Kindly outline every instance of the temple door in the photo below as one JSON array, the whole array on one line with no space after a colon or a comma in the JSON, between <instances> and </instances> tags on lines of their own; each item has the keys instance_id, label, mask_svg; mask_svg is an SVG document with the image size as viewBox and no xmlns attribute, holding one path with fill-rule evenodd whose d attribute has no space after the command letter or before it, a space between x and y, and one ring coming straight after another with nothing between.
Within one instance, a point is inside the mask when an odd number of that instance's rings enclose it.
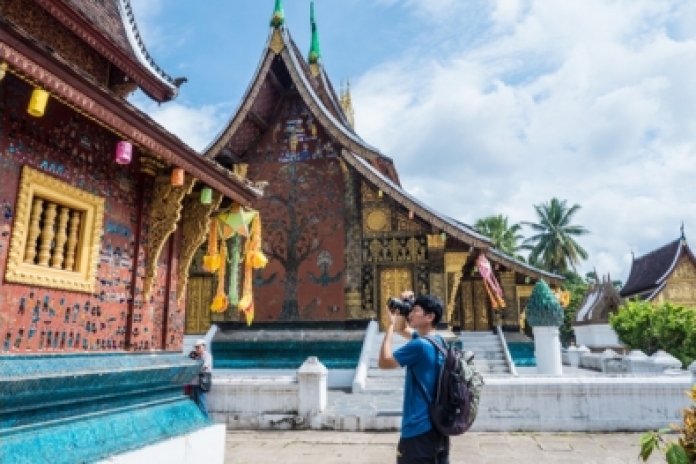
<instances>
[{"instance_id":1,"label":"temple door","mask_svg":"<svg viewBox=\"0 0 696 464\"><path fill-rule=\"evenodd\" d=\"M462 282L461 290L462 312L463 330L468 331L487 331L492 329L488 296L482 280L479 279Z\"/></svg>"},{"instance_id":2,"label":"temple door","mask_svg":"<svg viewBox=\"0 0 696 464\"><path fill-rule=\"evenodd\" d=\"M385 302L390 296L399 297L403 291L413 289L413 273L411 267L391 267L380 270L380 292L378 304L379 323L380 331L385 331L389 323L388 317L389 317Z\"/></svg>"},{"instance_id":3,"label":"temple door","mask_svg":"<svg viewBox=\"0 0 696 464\"><path fill-rule=\"evenodd\" d=\"M202 334L206 333L211 326L210 305L213 297L214 285L214 278L211 276L193 276L189 278L186 296L186 307L185 330L186 335Z\"/></svg>"}]
</instances>

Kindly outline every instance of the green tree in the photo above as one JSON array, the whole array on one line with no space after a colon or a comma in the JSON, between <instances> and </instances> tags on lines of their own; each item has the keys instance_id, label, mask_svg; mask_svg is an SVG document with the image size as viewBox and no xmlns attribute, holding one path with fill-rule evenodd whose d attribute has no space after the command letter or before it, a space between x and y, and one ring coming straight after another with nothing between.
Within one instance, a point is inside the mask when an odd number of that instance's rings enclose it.
<instances>
[{"instance_id":1,"label":"green tree","mask_svg":"<svg viewBox=\"0 0 696 464\"><path fill-rule=\"evenodd\" d=\"M696 359L696 309L674 304L667 302L656 305L646 301L630 301L616 313L610 316L610 324L616 333L620 341L631 349L640 349L650 356L659 350L663 350L680 360L685 368Z\"/></svg>"},{"instance_id":2,"label":"green tree","mask_svg":"<svg viewBox=\"0 0 696 464\"><path fill-rule=\"evenodd\" d=\"M553 197L549 202L534 206L538 217L538 223L525 222L521 223L528 226L537 234L524 240L524 248L531 250L528 258L530 263L537 263L543 268L551 272L562 274L571 269L575 270L578 263L588 257L587 252L576 242L575 238L590 233L584 227L572 224L573 217L582 207L576 204L570 207L566 206L566 200L559 200Z\"/></svg>"},{"instance_id":3,"label":"green tree","mask_svg":"<svg viewBox=\"0 0 696 464\"><path fill-rule=\"evenodd\" d=\"M571 270L564 274L565 280L561 288L566 291L570 291L570 301L568 305L564 310L564 321L559 329L560 333L560 339L564 346L568 346L575 337L574 330L572 324L578 309L583 300L588 288L588 283L584 280L575 272Z\"/></svg>"},{"instance_id":4,"label":"green tree","mask_svg":"<svg viewBox=\"0 0 696 464\"><path fill-rule=\"evenodd\" d=\"M519 233L521 229L521 224L508 224L508 218L500 215L478 219L475 224L475 228L483 235L490 238L494 247L503 253L516 259L525 262L524 257L518 253L522 248L520 242L524 237Z\"/></svg>"}]
</instances>

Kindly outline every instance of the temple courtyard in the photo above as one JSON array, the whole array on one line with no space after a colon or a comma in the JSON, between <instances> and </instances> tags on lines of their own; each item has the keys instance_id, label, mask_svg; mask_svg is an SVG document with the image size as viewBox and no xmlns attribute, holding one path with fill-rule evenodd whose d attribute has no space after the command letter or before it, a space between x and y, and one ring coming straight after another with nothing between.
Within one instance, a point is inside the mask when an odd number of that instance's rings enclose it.
<instances>
[{"instance_id":1,"label":"temple courtyard","mask_svg":"<svg viewBox=\"0 0 696 464\"><path fill-rule=\"evenodd\" d=\"M470 433L453 439L450 457L451 464L516 463L548 464L552 463L575 464L618 464L643 462L638 458L640 434L630 433L594 434L572 433ZM229 431L226 440L225 463L230 464L277 463L317 463L325 464L344 463L348 464L387 463L395 461L395 445L398 440L398 432L374 433L336 432L332 431ZM654 454L647 463L659 463L666 462L659 454Z\"/></svg>"}]
</instances>

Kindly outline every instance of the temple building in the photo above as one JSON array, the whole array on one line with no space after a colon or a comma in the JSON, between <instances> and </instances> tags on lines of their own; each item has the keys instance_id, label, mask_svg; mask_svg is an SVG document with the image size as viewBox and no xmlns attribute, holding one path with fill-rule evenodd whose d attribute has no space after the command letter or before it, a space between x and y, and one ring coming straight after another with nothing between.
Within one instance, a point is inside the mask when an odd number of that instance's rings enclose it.
<instances>
[{"instance_id":1,"label":"temple building","mask_svg":"<svg viewBox=\"0 0 696 464\"><path fill-rule=\"evenodd\" d=\"M617 313L624 302L618 291L612 282L609 275L601 280L590 285L575 314L575 319L572 324L575 334L575 342L577 346L584 345L591 349L601 350L607 348L617 348L620 344L617 335L609 325L610 316Z\"/></svg>"},{"instance_id":2,"label":"temple building","mask_svg":"<svg viewBox=\"0 0 696 464\"><path fill-rule=\"evenodd\" d=\"M621 290L620 295L626 299L638 299L661 303L666 301L687 306L696 307L696 257L690 248L684 235L682 226L682 233L679 238L639 258L633 258L628 280Z\"/></svg>"},{"instance_id":3,"label":"temple building","mask_svg":"<svg viewBox=\"0 0 696 464\"><path fill-rule=\"evenodd\" d=\"M201 366L181 355L189 263L206 236L212 212L221 207L250 205L262 192L213 159L203 157L125 100L137 88L160 104L174 99L186 78L172 78L154 62L141 39L128 0L3 0L0 4L0 198L0 355L1 453L3 462L94 462L128 450L214 427L192 402L182 396L182 386L196 375ZM224 449L224 432L217 443Z\"/></svg>"},{"instance_id":4,"label":"temple building","mask_svg":"<svg viewBox=\"0 0 696 464\"><path fill-rule=\"evenodd\" d=\"M385 301L406 289L437 295L447 306L445 323L457 330L486 331L499 324L509 330L518 330L520 313L537 279L545 279L552 287L561 284L562 278L517 261L492 247L489 239L467 225L439 213L410 194L401 186L394 160L367 143L356 132L349 86L337 94L325 69L313 8L310 22L312 37L308 53L305 58L286 27L281 2L277 2L268 39L257 69L236 112L204 152L204 157L244 173L252 182L270 182L265 195L252 203L264 218L263 247L270 263L255 275L255 325L301 322L306 325L345 327L361 327L372 319L386 321ZM195 303L187 308L187 329L206 330L199 322ZM229 327L237 325L238 315L233 308L213 320ZM195 284L203 288L214 287L201 273Z\"/></svg>"}]
</instances>

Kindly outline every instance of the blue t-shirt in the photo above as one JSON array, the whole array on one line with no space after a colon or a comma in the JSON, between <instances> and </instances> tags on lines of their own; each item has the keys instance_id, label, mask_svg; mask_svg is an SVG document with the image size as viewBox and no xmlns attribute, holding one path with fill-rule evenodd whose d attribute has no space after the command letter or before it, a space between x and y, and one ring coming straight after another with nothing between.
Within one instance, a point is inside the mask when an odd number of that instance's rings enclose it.
<instances>
[{"instance_id":1,"label":"blue t-shirt","mask_svg":"<svg viewBox=\"0 0 696 464\"><path fill-rule=\"evenodd\" d=\"M415 385L412 373L407 370L411 370L429 394L432 400L436 395L437 379L445 357L427 340L419 337L417 332L414 332L412 340L408 343L395 351L393 355L400 365L407 368L405 383L401 432L401 438L410 438L428 432L432 427L428 410L429 401L423 395L419 387ZM436 340L444 346L444 341L440 336L436 336Z\"/></svg>"}]
</instances>

